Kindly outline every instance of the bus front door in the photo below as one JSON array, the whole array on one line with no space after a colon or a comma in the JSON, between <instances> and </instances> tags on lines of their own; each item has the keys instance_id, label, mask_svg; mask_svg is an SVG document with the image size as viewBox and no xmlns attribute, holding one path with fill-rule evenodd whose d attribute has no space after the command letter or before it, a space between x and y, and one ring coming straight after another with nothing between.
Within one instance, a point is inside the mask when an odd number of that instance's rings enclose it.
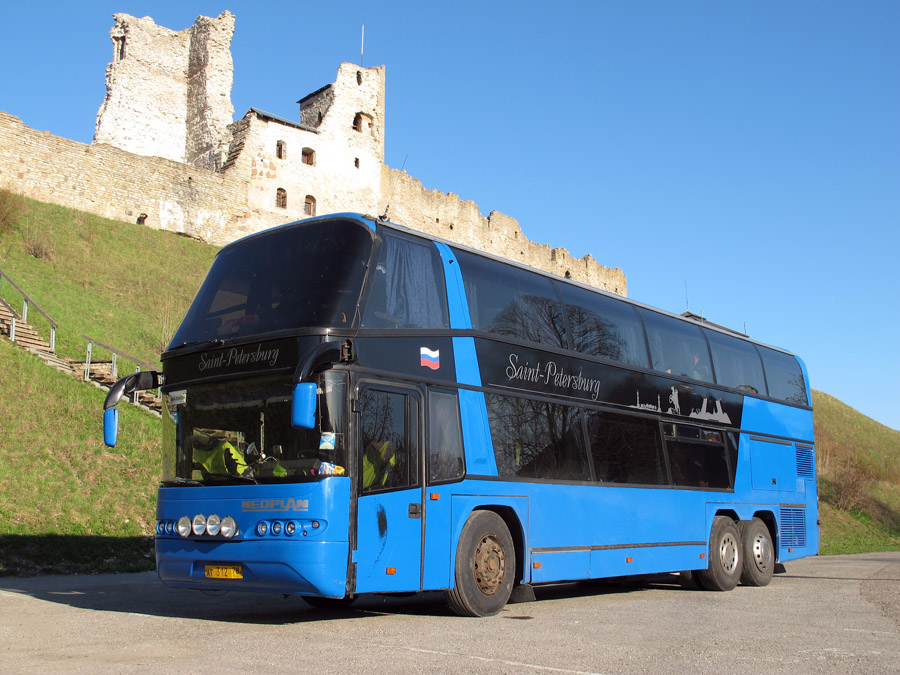
<instances>
[{"instance_id":1,"label":"bus front door","mask_svg":"<svg viewBox=\"0 0 900 675\"><path fill-rule=\"evenodd\" d=\"M358 392L358 451L357 473L360 490L357 507L356 547L353 557L356 569L355 593L416 591L421 589L422 571L423 509L421 442L421 394L416 388L363 383Z\"/></svg>"}]
</instances>

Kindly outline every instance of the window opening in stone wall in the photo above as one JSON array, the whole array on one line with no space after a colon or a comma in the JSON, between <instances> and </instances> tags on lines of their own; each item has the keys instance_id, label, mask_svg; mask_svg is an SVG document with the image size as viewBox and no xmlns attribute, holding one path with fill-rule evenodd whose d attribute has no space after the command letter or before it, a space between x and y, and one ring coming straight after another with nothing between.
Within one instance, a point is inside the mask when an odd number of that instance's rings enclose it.
<instances>
[{"instance_id":1,"label":"window opening in stone wall","mask_svg":"<svg viewBox=\"0 0 900 675\"><path fill-rule=\"evenodd\" d=\"M126 54L126 50L125 35L113 38L114 44L114 61L119 61L124 59Z\"/></svg>"},{"instance_id":2,"label":"window opening in stone wall","mask_svg":"<svg viewBox=\"0 0 900 675\"><path fill-rule=\"evenodd\" d=\"M362 132L362 124L363 116L359 113L357 113L354 118L353 123L353 130L358 132Z\"/></svg>"},{"instance_id":3,"label":"window opening in stone wall","mask_svg":"<svg viewBox=\"0 0 900 675\"><path fill-rule=\"evenodd\" d=\"M315 151L307 146L302 149L302 162L307 165L314 166L315 164Z\"/></svg>"},{"instance_id":4,"label":"window opening in stone wall","mask_svg":"<svg viewBox=\"0 0 900 675\"><path fill-rule=\"evenodd\" d=\"M360 168L360 162L359 158L354 158L354 165L356 169Z\"/></svg>"},{"instance_id":5,"label":"window opening in stone wall","mask_svg":"<svg viewBox=\"0 0 900 675\"><path fill-rule=\"evenodd\" d=\"M362 81L362 75L361 71L357 71L356 76L358 86L359 85L361 85Z\"/></svg>"},{"instance_id":6,"label":"window opening in stone wall","mask_svg":"<svg viewBox=\"0 0 900 675\"><path fill-rule=\"evenodd\" d=\"M304 208L304 214L308 216L316 216L316 201L314 197L308 194L305 199Z\"/></svg>"},{"instance_id":7,"label":"window opening in stone wall","mask_svg":"<svg viewBox=\"0 0 900 675\"><path fill-rule=\"evenodd\" d=\"M276 207L281 208L287 208L287 195L286 191L282 188L278 188L276 192Z\"/></svg>"},{"instance_id":8,"label":"window opening in stone wall","mask_svg":"<svg viewBox=\"0 0 900 675\"><path fill-rule=\"evenodd\" d=\"M281 160L286 159L286 143L282 140L278 140L276 144L276 157Z\"/></svg>"}]
</instances>

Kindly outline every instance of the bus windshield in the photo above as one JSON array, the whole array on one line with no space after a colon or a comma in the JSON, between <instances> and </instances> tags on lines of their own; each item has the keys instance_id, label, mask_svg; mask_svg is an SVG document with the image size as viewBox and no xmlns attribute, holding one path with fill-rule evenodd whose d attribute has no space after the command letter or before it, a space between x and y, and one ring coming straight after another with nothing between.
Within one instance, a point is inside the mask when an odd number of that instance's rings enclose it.
<instances>
[{"instance_id":1,"label":"bus windshield","mask_svg":"<svg viewBox=\"0 0 900 675\"><path fill-rule=\"evenodd\" d=\"M238 246L227 246L219 253L186 316L170 344L169 349L208 341L260 335L282 330L312 327L350 327L354 320L374 237L368 229L351 220L337 219L284 226L241 241Z\"/></svg>"},{"instance_id":2,"label":"bus windshield","mask_svg":"<svg viewBox=\"0 0 900 675\"><path fill-rule=\"evenodd\" d=\"M347 394L346 375L338 372L327 372L317 377L317 426L312 430L292 428L290 418L292 386L289 378L272 378L202 385L168 392L164 412L164 484L225 484L310 481L331 475L345 475L347 463L345 399Z\"/></svg>"}]
</instances>

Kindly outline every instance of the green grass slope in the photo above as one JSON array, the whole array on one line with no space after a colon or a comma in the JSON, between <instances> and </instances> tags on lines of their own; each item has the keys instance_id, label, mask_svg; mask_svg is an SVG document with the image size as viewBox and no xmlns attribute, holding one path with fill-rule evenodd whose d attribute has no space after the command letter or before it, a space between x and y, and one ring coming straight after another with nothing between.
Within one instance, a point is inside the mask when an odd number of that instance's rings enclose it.
<instances>
[{"instance_id":1,"label":"green grass slope","mask_svg":"<svg viewBox=\"0 0 900 675\"><path fill-rule=\"evenodd\" d=\"M822 541L822 553L831 554L900 549L900 432L884 426L865 416L828 394L814 391L813 395Z\"/></svg>"},{"instance_id":2,"label":"green grass slope","mask_svg":"<svg viewBox=\"0 0 900 675\"><path fill-rule=\"evenodd\" d=\"M156 366L161 352L167 345L210 266L218 248L170 233L138 225L109 220L63 207L22 199L22 206L5 228L0 221L0 267L58 323L57 350L58 354L84 360L86 348L84 334ZM12 307L21 312L22 298L4 281L0 286L0 294ZM49 326L37 312L29 309L29 320L46 340L49 336ZM109 359L109 353L99 357Z\"/></svg>"},{"instance_id":3,"label":"green grass slope","mask_svg":"<svg viewBox=\"0 0 900 675\"><path fill-rule=\"evenodd\" d=\"M15 573L152 569L152 562L147 556L155 522L155 492L159 474L160 419L129 404L120 405L123 433L117 448L107 448L102 441L102 407L106 392L44 365L42 361L4 339L0 339L0 515L0 575Z\"/></svg>"}]
</instances>

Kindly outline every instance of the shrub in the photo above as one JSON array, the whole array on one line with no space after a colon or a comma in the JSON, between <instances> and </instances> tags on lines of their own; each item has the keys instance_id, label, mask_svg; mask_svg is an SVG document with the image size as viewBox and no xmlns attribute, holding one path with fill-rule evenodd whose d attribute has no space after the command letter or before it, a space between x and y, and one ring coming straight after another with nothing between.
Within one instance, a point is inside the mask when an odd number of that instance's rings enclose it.
<instances>
[{"instance_id":1,"label":"shrub","mask_svg":"<svg viewBox=\"0 0 900 675\"><path fill-rule=\"evenodd\" d=\"M10 232L19 222L24 214L25 208L25 201L23 196L4 189L0 189L0 238Z\"/></svg>"}]
</instances>

